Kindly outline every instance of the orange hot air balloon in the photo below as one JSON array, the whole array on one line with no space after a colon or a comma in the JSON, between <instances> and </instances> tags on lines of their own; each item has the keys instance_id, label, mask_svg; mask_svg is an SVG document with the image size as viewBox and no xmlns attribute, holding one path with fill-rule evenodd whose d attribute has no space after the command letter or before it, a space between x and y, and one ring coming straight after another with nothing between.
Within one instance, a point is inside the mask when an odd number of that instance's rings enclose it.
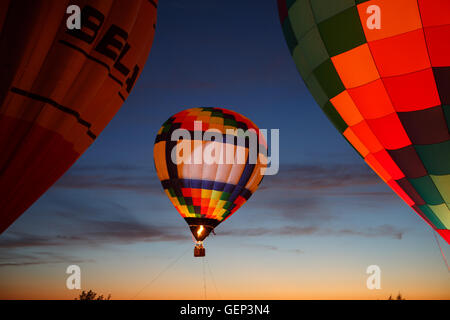
<instances>
[{"instance_id":1,"label":"orange hot air balloon","mask_svg":"<svg viewBox=\"0 0 450 320\"><path fill-rule=\"evenodd\" d=\"M299 71L309 89L321 108L338 130L357 151L370 167L417 213L450 244L450 25L450 0L278 0L279 13L286 41Z\"/></svg>"},{"instance_id":2,"label":"orange hot air balloon","mask_svg":"<svg viewBox=\"0 0 450 320\"><path fill-rule=\"evenodd\" d=\"M78 1L50 0L43 1L3 0L0 4L0 207L0 233L6 229L52 185L80 156L93 142L113 117L126 99L143 68L151 48L156 24L157 0L109 1L82 0ZM77 5L81 12L81 29L69 29L67 21L73 11L66 12L69 5Z\"/></svg>"},{"instance_id":3,"label":"orange hot air balloon","mask_svg":"<svg viewBox=\"0 0 450 320\"><path fill-rule=\"evenodd\" d=\"M245 203L256 190L261 182L267 165L267 145L264 137L255 124L247 118L233 111L221 108L212 108L207 107L188 109L177 113L166 121L158 132L154 147L154 160L157 173L165 192L177 210L189 226L193 236L197 242L194 252L195 257L205 256L203 241L218 225L229 217Z\"/></svg>"}]
</instances>

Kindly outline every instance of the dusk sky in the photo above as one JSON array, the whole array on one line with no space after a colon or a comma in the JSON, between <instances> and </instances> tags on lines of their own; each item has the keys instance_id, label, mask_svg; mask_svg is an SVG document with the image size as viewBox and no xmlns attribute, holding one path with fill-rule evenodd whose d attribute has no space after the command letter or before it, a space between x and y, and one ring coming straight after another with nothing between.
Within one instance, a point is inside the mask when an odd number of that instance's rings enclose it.
<instances>
[{"instance_id":1,"label":"dusk sky","mask_svg":"<svg viewBox=\"0 0 450 320\"><path fill-rule=\"evenodd\" d=\"M145 68L122 108L96 141L68 172L4 233L0 237L0 299L73 299L80 291L66 289L66 267L74 263L81 267L83 289L111 295L113 299L205 299L203 276L206 280L206 299L385 299L400 292L408 299L450 299L450 276L431 228L379 178L370 169L327 119L311 96L297 71L282 34L275 0L255 1L180 1L172 0L159 2L155 40ZM157 132L165 120L183 109L203 106L229 108L251 119L259 128L280 130L280 170L277 175L265 177L259 189L239 211L216 229L216 234L206 238L206 260L194 258L192 238L188 227L165 195L155 172L153 161L153 144ZM381 290L366 289L366 267L377 264L381 269ZM439 237L444 254L450 258L450 247Z\"/></svg>"}]
</instances>

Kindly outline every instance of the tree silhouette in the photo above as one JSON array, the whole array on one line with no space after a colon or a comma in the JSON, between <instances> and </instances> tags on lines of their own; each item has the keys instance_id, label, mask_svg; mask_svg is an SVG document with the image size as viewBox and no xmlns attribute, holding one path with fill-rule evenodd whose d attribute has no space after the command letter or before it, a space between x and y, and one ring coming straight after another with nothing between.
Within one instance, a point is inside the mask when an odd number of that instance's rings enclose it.
<instances>
[{"instance_id":1,"label":"tree silhouette","mask_svg":"<svg viewBox=\"0 0 450 320\"><path fill-rule=\"evenodd\" d=\"M91 290L90 290L87 292L83 290L81 294L80 294L78 298L75 298L75 300L110 300L111 296L111 294L109 294L106 298L102 295L96 295L98 294Z\"/></svg>"},{"instance_id":2,"label":"tree silhouette","mask_svg":"<svg viewBox=\"0 0 450 320\"><path fill-rule=\"evenodd\" d=\"M401 293L399 291L399 295L398 293L396 300L406 300L406 299L402 297Z\"/></svg>"},{"instance_id":3,"label":"tree silhouette","mask_svg":"<svg viewBox=\"0 0 450 320\"><path fill-rule=\"evenodd\" d=\"M393 299L392 295L389 296L388 300L407 300L401 295L400 291L395 299Z\"/></svg>"}]
</instances>

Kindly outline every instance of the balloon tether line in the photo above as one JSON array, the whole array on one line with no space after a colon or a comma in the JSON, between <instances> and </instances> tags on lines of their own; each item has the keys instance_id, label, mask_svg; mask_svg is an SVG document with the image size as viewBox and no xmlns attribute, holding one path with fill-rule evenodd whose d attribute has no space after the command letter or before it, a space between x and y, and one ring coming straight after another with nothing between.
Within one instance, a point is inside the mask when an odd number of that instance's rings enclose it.
<instances>
[{"instance_id":1,"label":"balloon tether line","mask_svg":"<svg viewBox=\"0 0 450 320\"><path fill-rule=\"evenodd\" d=\"M204 296L204 299L207 300L206 289L206 284L205 267L205 261L203 256L201 259L202 260L202 264L203 280Z\"/></svg>"},{"instance_id":2,"label":"balloon tether line","mask_svg":"<svg viewBox=\"0 0 450 320\"><path fill-rule=\"evenodd\" d=\"M156 277L155 277L148 283L135 295L134 295L132 299L134 299L140 294L148 287L153 283L165 272L178 262L190 249L186 249L188 250L183 251L180 256L179 256L174 260L170 262L167 266L158 273Z\"/></svg>"},{"instance_id":3,"label":"balloon tether line","mask_svg":"<svg viewBox=\"0 0 450 320\"><path fill-rule=\"evenodd\" d=\"M441 247L437 236L436 235L435 231L434 230L432 231L435 238L437 244L441 253L442 257L447 268L448 272L450 272L450 269L447 261L443 251Z\"/></svg>"},{"instance_id":4,"label":"balloon tether line","mask_svg":"<svg viewBox=\"0 0 450 320\"><path fill-rule=\"evenodd\" d=\"M210 266L208 261L205 256L205 259L206 265L208 269L214 286L217 294L219 298L220 300L221 298L221 296L219 291L217 287L215 279Z\"/></svg>"}]
</instances>

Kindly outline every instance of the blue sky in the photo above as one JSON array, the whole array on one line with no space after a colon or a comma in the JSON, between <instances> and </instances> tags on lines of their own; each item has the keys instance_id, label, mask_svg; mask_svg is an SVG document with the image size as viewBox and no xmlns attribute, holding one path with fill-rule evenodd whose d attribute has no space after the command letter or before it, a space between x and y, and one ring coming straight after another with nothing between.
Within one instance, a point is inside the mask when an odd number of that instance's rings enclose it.
<instances>
[{"instance_id":1,"label":"blue sky","mask_svg":"<svg viewBox=\"0 0 450 320\"><path fill-rule=\"evenodd\" d=\"M202 268L206 267L207 298L312 298L340 298L383 299L400 291L408 298L449 298L450 279L430 227L391 191L366 165L329 122L306 89L290 56L279 25L276 1L233 1L220 2L199 0L193 1L160 1L156 37L146 66L125 104L98 139L70 170L12 226L0 238L0 298L72 298L78 293L65 289L65 268L70 264L79 264L82 269L84 290L92 288L102 293L112 293L114 298L204 298ZM258 190L244 207L216 229L217 235L207 238L207 266L193 258L190 231L164 194L155 173L152 152L156 132L165 120L180 110L199 106L216 106L232 109L248 117L261 128L280 129L280 171L278 175L266 177ZM382 290L369 291L365 286L365 269L372 264L380 265L382 272ZM450 257L450 248L440 240L446 255Z\"/></svg>"}]
</instances>

